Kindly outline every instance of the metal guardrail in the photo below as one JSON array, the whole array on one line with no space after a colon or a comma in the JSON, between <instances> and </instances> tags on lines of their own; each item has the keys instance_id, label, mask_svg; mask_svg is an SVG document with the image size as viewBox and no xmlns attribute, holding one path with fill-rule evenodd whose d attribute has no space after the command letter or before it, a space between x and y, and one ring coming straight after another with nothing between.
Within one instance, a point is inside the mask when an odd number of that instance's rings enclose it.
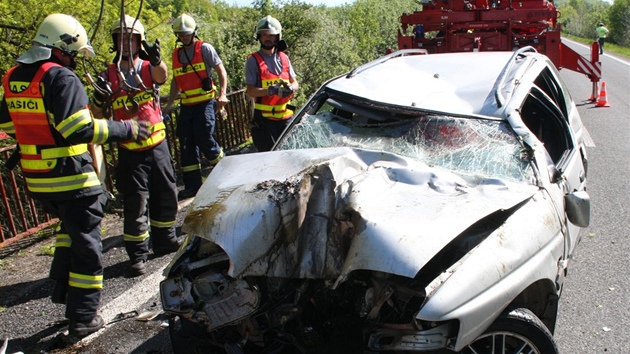
<instances>
[{"instance_id":1,"label":"metal guardrail","mask_svg":"<svg viewBox=\"0 0 630 354\"><path fill-rule=\"evenodd\" d=\"M2 166L15 148L15 145L0 148L0 167L2 171L0 181L0 259L6 251L11 252L40 239L33 236L42 230L54 224L58 221L43 210L37 201L33 200L26 191L25 184L19 165L13 171L9 171ZM237 150L252 140L249 130L249 124L253 110L252 104L244 89L228 93L229 102L226 108L227 116L217 115L215 131L215 137L226 153ZM177 174L181 176L180 166L179 145L175 132L179 108L170 113L170 119L165 119L168 145L174 160ZM114 191L114 172L117 165L116 144L109 144L102 147L105 171L104 182L106 188L110 191Z\"/></svg>"}]
</instances>

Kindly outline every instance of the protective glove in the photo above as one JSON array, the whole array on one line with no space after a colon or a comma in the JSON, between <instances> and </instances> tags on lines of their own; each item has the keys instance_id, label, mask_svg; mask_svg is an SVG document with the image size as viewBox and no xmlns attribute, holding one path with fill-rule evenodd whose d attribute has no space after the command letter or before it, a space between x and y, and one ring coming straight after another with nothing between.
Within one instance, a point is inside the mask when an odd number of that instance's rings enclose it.
<instances>
[{"instance_id":1,"label":"protective glove","mask_svg":"<svg viewBox=\"0 0 630 354\"><path fill-rule=\"evenodd\" d=\"M267 92L268 96L272 96L280 94L279 93L279 89L280 85L279 83L275 83L277 84L268 87Z\"/></svg>"},{"instance_id":2,"label":"protective glove","mask_svg":"<svg viewBox=\"0 0 630 354\"><path fill-rule=\"evenodd\" d=\"M282 98L284 98L291 97L294 93L294 89L292 85L287 83L283 81L278 91L278 96Z\"/></svg>"},{"instance_id":3,"label":"protective glove","mask_svg":"<svg viewBox=\"0 0 630 354\"><path fill-rule=\"evenodd\" d=\"M102 106L106 99L106 95L111 92L105 79L99 76L97 80L96 84L100 90L95 88L93 96L93 99L95 106L100 107ZM101 92L101 91L105 92L105 94Z\"/></svg>"},{"instance_id":4,"label":"protective glove","mask_svg":"<svg viewBox=\"0 0 630 354\"><path fill-rule=\"evenodd\" d=\"M147 56L146 60L148 60L152 66L159 66L162 60L161 55L160 44L158 38L157 40L156 38L155 43L153 46L149 45L147 41L143 39L141 43L144 50L146 52Z\"/></svg>"},{"instance_id":5,"label":"protective glove","mask_svg":"<svg viewBox=\"0 0 630 354\"><path fill-rule=\"evenodd\" d=\"M137 142L144 140L150 137L149 122L145 121L138 121L134 119L126 120L122 121L126 125L128 133L128 139L133 140Z\"/></svg>"}]
</instances>

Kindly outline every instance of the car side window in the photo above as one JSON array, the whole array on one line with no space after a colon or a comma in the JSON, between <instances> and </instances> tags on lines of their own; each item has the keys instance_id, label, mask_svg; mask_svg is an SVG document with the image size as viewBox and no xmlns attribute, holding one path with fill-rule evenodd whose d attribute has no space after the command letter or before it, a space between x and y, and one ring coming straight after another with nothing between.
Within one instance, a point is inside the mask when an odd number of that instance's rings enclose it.
<instances>
[{"instance_id":1,"label":"car side window","mask_svg":"<svg viewBox=\"0 0 630 354\"><path fill-rule=\"evenodd\" d=\"M565 118L569 116L566 98L564 91L565 91L559 82L555 78L550 69L548 67L541 71L541 72L534 82L534 84L549 96L555 103L562 113Z\"/></svg>"},{"instance_id":2,"label":"car side window","mask_svg":"<svg viewBox=\"0 0 630 354\"><path fill-rule=\"evenodd\" d=\"M521 115L524 123L529 129L544 145L554 164L559 165L564 157L573 149L573 143L569 135L567 123L564 116L555 103L551 98L536 87L534 87L530 92L521 109Z\"/></svg>"}]
</instances>

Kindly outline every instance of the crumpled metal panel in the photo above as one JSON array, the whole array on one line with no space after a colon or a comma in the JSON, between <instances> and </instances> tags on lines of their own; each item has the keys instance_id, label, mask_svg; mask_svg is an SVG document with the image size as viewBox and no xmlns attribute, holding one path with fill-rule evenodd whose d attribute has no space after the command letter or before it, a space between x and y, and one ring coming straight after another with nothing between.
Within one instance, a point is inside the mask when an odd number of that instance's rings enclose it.
<instances>
[{"instance_id":1,"label":"crumpled metal panel","mask_svg":"<svg viewBox=\"0 0 630 354\"><path fill-rule=\"evenodd\" d=\"M509 208L531 196L539 189L534 185L495 180L480 180L474 185L445 170L429 167L417 161L388 153L348 148L326 148L267 152L226 157L211 173L192 203L183 226L183 231L211 240L224 249L231 261L228 275L235 277L251 275L273 277L343 279L344 275L356 269L367 269L412 277L439 251L455 237L473 223L496 210Z\"/></svg>"}]
</instances>

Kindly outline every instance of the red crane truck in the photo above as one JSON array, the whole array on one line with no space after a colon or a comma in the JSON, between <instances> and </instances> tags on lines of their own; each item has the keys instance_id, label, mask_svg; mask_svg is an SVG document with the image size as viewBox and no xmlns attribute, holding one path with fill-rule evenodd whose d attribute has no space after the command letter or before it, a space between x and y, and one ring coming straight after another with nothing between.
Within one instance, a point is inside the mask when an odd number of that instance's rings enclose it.
<instances>
[{"instance_id":1,"label":"red crane truck","mask_svg":"<svg viewBox=\"0 0 630 354\"><path fill-rule=\"evenodd\" d=\"M561 25L557 21L560 14L552 2L548 0L415 0L422 5L421 9L409 14L403 14L400 19L401 25L398 34L398 49L422 48L432 53L476 51L508 51L527 46L532 46L539 52L547 55L559 70L563 68L585 74L592 82L593 93L590 99L595 101L597 97L598 83L601 78L598 43L594 41L591 46L591 61L585 58L561 42Z\"/></svg>"}]
</instances>

